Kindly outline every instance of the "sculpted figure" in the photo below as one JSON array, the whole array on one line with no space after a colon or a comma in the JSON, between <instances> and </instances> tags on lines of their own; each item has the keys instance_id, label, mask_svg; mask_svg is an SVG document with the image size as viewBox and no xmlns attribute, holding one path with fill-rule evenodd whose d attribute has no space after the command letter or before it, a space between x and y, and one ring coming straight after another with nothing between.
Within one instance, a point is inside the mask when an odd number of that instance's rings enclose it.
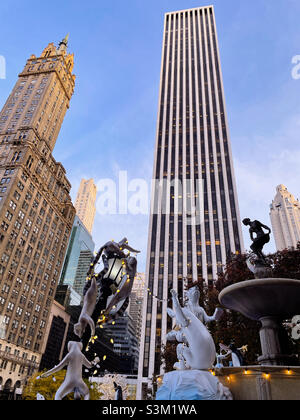
<instances>
[{"instance_id":1,"label":"sculpted figure","mask_svg":"<svg viewBox=\"0 0 300 420\"><path fill-rule=\"evenodd\" d=\"M91 284L89 288L84 297L84 301L82 310L79 319L78 323L74 325L74 333L81 339L83 335L88 324L91 331L91 337L95 336L95 324L91 316L93 314L96 304L97 299L98 289L95 277L92 278Z\"/></svg>"},{"instance_id":2,"label":"sculpted figure","mask_svg":"<svg viewBox=\"0 0 300 420\"><path fill-rule=\"evenodd\" d=\"M102 255L102 259L104 266L104 268L100 274L98 279L101 279L108 272L109 268L109 259L117 258L126 260L130 256L130 252L136 253L140 253L140 251L134 249L129 246L127 238L125 238L118 242L110 241L101 247L94 260L94 262L98 262ZM129 271L134 260L131 260L128 265ZM93 263L88 273L89 276L93 270ZM124 250L130 251L127 254L124 253Z\"/></svg>"},{"instance_id":3,"label":"sculpted figure","mask_svg":"<svg viewBox=\"0 0 300 420\"><path fill-rule=\"evenodd\" d=\"M188 290L186 294L188 298L188 301L186 305L202 323L207 323L220 320L224 312L221 308L216 308L215 312L213 316L208 316L205 310L199 305L200 293L199 288L196 286Z\"/></svg>"},{"instance_id":4,"label":"sculpted figure","mask_svg":"<svg viewBox=\"0 0 300 420\"><path fill-rule=\"evenodd\" d=\"M176 323L181 328L184 341L188 344L182 343L177 346L177 353L179 362L174 365L175 368L179 370L191 369L204 370L209 370L213 365L216 355L216 350L214 342L210 334L204 325L194 314L191 310L186 307L182 308L179 302L177 293L173 290L171 291L173 304L173 310L168 308L168 315L176 318Z\"/></svg>"},{"instance_id":5,"label":"sculpted figure","mask_svg":"<svg viewBox=\"0 0 300 420\"><path fill-rule=\"evenodd\" d=\"M295 340L299 340L300 338L300 317L299 315L295 315L297 316L294 316L291 322L292 323L283 323L284 326L290 328L291 328L291 335L294 341Z\"/></svg>"},{"instance_id":6,"label":"sculpted figure","mask_svg":"<svg viewBox=\"0 0 300 420\"><path fill-rule=\"evenodd\" d=\"M224 311L220 308L217 308L213 316L208 316L205 310L199 304L200 293L199 288L196 286L188 290L186 294L188 298L185 308L189 310L202 324L204 324L215 321L219 321L222 316ZM179 343L183 343L177 346L177 354L178 362L174 366L176 369L181 370L186 369L185 358L184 360L183 351L186 344L188 344L185 334L184 330L178 326L176 328L167 334L167 341L176 341ZM176 318L174 311L168 307L167 311L170 317Z\"/></svg>"},{"instance_id":7,"label":"sculpted figure","mask_svg":"<svg viewBox=\"0 0 300 420\"><path fill-rule=\"evenodd\" d=\"M99 251L93 260L86 276L96 278L98 289L98 294L92 315L90 317L96 325L101 314L105 314L105 316L115 316L122 310L124 311L129 302L129 296L132 289L134 278L136 274L137 264L137 258L130 256L130 252L137 253L141 252L129 247L127 237L118 242L110 241L101 247ZM99 274L94 274L96 265L102 256L103 269ZM85 348L89 341L89 337L87 333L82 334L82 340ZM85 294L90 290L91 280L86 282L83 293ZM127 274L123 276L119 276L123 271ZM80 326L77 332L81 332ZM125 253L126 249L129 253ZM118 279L118 283L114 280Z\"/></svg>"},{"instance_id":8,"label":"sculpted figure","mask_svg":"<svg viewBox=\"0 0 300 420\"><path fill-rule=\"evenodd\" d=\"M265 244L267 244L270 240L271 229L267 226L256 220L252 221L249 219L244 219L242 223L246 226L250 226L249 233L250 231L250 237L253 242L250 248L253 251L247 259L247 265L250 271L254 274L257 279L270 277L272 270L271 266L269 265L265 256L262 251ZM267 233L264 232L264 229L269 231Z\"/></svg>"},{"instance_id":9,"label":"sculpted figure","mask_svg":"<svg viewBox=\"0 0 300 420\"><path fill-rule=\"evenodd\" d=\"M243 220L243 224L246 226L250 226L249 233L250 231L250 237L253 242L251 246L252 251L256 254L258 258L263 260L266 258L265 257L262 251L265 244L266 244L271 241L270 240L271 229L267 226L256 220L252 221L248 218ZM265 233L263 229L268 230L268 233ZM254 235L255 233L256 237Z\"/></svg>"},{"instance_id":10,"label":"sculpted figure","mask_svg":"<svg viewBox=\"0 0 300 420\"><path fill-rule=\"evenodd\" d=\"M115 391L115 400L123 400L123 395L122 388L121 386L116 384L116 382L113 382Z\"/></svg>"},{"instance_id":11,"label":"sculpted figure","mask_svg":"<svg viewBox=\"0 0 300 420\"><path fill-rule=\"evenodd\" d=\"M232 363L234 367L239 367L244 365L244 358L242 353L245 353L247 350L247 346L244 346L240 348L237 348L234 343L233 341L229 346L229 347L223 344L219 345L222 353L222 351L226 351L226 354L221 356L224 360L225 359L230 356L231 356L232 360Z\"/></svg>"},{"instance_id":12,"label":"sculpted figure","mask_svg":"<svg viewBox=\"0 0 300 420\"><path fill-rule=\"evenodd\" d=\"M55 400L61 400L67 395L72 392L74 392L74 400L84 397L84 400L89 400L90 396L88 387L84 382L82 378L82 367L92 368L93 364L87 360L85 356L82 353L82 343L76 342L68 342L68 350L69 352L63 360L59 364L49 371L41 375L41 378L45 378L61 370L67 365L67 370L65 378L62 384L56 393Z\"/></svg>"}]
</instances>

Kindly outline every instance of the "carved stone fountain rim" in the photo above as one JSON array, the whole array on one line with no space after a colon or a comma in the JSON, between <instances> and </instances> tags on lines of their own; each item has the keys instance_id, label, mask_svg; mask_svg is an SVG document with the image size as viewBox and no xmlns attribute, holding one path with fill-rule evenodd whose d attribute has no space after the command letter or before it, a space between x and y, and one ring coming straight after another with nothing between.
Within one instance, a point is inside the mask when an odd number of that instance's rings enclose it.
<instances>
[{"instance_id":1,"label":"carved stone fountain rim","mask_svg":"<svg viewBox=\"0 0 300 420\"><path fill-rule=\"evenodd\" d=\"M263 317L274 316L282 319L294 316L300 309L300 280L281 278L266 278L260 279L250 280L234 284L226 288L220 293L219 298L220 303L226 307L241 313L252 320L259 320Z\"/></svg>"}]
</instances>

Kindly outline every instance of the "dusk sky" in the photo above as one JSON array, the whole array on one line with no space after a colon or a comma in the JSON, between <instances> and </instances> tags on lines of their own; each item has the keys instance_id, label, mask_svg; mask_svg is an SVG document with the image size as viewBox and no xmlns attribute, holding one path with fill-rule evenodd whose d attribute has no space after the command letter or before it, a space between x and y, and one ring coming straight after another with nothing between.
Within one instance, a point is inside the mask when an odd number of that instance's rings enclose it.
<instances>
[{"instance_id":1,"label":"dusk sky","mask_svg":"<svg viewBox=\"0 0 300 420\"><path fill-rule=\"evenodd\" d=\"M96 184L102 179L108 178L118 182L119 171L128 171L128 181L139 178L148 182L150 195L156 128L164 13L213 4L215 9L228 114L241 218L249 217L270 225L269 206L274 198L277 185L284 184L292 194L300 198L300 78L293 77L293 58L300 55L300 33L299 28L300 0L152 0L147 2L142 0L78 1L60 1L42 2L34 0L4 2L0 3L0 55L6 60L6 79L0 79L0 108L4 104L30 54L40 55L50 41L56 44L70 32L69 52L74 52L76 81L75 93L54 150L54 158L63 163L72 186L71 194L74 202L81 178L94 178ZM120 240L126 235L131 245L141 250L138 271L145 271L149 215L101 215L98 210L92 235L97 248L110 239ZM247 229L243 227L245 246L248 250L250 243ZM276 251L273 240L265 250L270 252Z\"/></svg>"}]
</instances>

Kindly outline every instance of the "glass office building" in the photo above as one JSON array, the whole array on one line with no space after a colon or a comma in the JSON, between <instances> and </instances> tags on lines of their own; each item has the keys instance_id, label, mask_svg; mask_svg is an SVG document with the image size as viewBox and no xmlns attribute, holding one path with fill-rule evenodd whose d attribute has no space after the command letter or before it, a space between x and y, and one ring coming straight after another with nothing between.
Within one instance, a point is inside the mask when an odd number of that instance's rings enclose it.
<instances>
[{"instance_id":1,"label":"glass office building","mask_svg":"<svg viewBox=\"0 0 300 420\"><path fill-rule=\"evenodd\" d=\"M84 285L86 281L86 276L90 266L91 260L93 257L95 246L91 235L78 216L76 216L74 222L71 234L65 259L60 280L60 284L70 285L78 293L82 296Z\"/></svg>"}]
</instances>

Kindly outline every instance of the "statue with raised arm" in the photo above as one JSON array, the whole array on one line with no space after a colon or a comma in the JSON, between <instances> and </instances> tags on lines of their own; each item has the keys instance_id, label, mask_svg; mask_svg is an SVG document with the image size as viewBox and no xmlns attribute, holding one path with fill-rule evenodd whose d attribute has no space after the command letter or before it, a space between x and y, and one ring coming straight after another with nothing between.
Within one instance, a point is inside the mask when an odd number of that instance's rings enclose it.
<instances>
[{"instance_id":1,"label":"statue with raised arm","mask_svg":"<svg viewBox=\"0 0 300 420\"><path fill-rule=\"evenodd\" d=\"M105 316L116 316L121 310L124 311L129 303L129 296L131 292L137 268L137 259L130 253L137 254L141 252L129 246L127 238L123 238L120 242L110 241L103 245L92 261L87 276L88 280L84 287L84 297L89 291L94 278L96 280L98 291L97 300L93 311L91 317L94 323L97 323L101 314ZM81 338L85 349L90 339L88 332L85 332ZM95 267L102 257L103 268L99 274L95 274Z\"/></svg>"},{"instance_id":2,"label":"statue with raised arm","mask_svg":"<svg viewBox=\"0 0 300 420\"><path fill-rule=\"evenodd\" d=\"M186 295L188 299L184 307L189 310L202 324L207 324L211 322L218 321L220 320L224 312L221 308L217 308L213 316L209 316L206 312L204 308L199 305L200 293L198 286L194 286L187 291ZM167 341L176 341L179 343L187 344L187 340L184 333L184 330L177 325L175 329L171 331L167 334ZM179 344L177 350L178 363L176 363L174 367L177 369L185 369L185 365L182 354L183 346ZM167 311L170 317L175 318L174 311L168 307Z\"/></svg>"},{"instance_id":3,"label":"statue with raised arm","mask_svg":"<svg viewBox=\"0 0 300 420\"><path fill-rule=\"evenodd\" d=\"M92 368L93 364L86 359L82 352L82 343L76 342L68 342L68 353L64 359L56 366L52 369L45 373L41 375L41 378L45 378L61 370L67 365L67 370L65 378L62 384L56 393L55 400L61 400L70 393L74 392L74 399L77 400L81 398L81 396L86 400L90 400L90 396L88 386L84 382L82 378L82 367Z\"/></svg>"},{"instance_id":4,"label":"statue with raised arm","mask_svg":"<svg viewBox=\"0 0 300 420\"><path fill-rule=\"evenodd\" d=\"M182 307L179 302L177 292L173 290L171 292L173 304L173 309L168 308L168 315L176 319L176 323L179 328L177 331L173 330L174 338L181 341L177 348L178 362L174 365L175 371L164 374L163 383L156 395L156 400L231 400L232 396L228 388L223 386L219 380L214 376L210 372L216 357L216 348L212 337L208 330L200 319L204 316L204 312L200 311L201 313L198 318L188 306Z\"/></svg>"},{"instance_id":5,"label":"statue with raised arm","mask_svg":"<svg viewBox=\"0 0 300 420\"><path fill-rule=\"evenodd\" d=\"M82 396L85 400L89 399L89 390L82 378L82 367L92 368L93 363L98 363L99 358L96 358L94 362L90 363L81 350L85 352L89 351L89 343L96 339L95 332L96 323L104 322L107 318L116 316L121 312L126 310L137 269L137 259L129 254L132 252L136 254L140 252L129 246L127 238L125 238L119 242L109 241L102 247L91 262L86 283L84 289L83 307L77 323L74 327L74 332L81 340L81 342L72 341L68 343L68 353L61 363L40 377L46 377L62 369L67 365L67 372L63 383L60 387L55 396L55 400L61 400L69 393L74 392L74 398L79 400ZM95 267L102 255L102 258L104 267L98 275L95 271ZM119 400L122 398L122 390L120 386L117 386L116 391ZM99 319L99 315L102 315L102 319ZM129 253L125 253L126 249Z\"/></svg>"},{"instance_id":6,"label":"statue with raised arm","mask_svg":"<svg viewBox=\"0 0 300 420\"><path fill-rule=\"evenodd\" d=\"M253 272L256 278L264 278L269 277L272 270L270 266L267 262L266 258L262 251L265 245L270 242L271 229L267 226L256 220L252 221L248 218L243 220L243 224L246 226L250 226L249 233L250 231L250 237L253 242L251 246L252 253L247 260L247 265L249 269ZM264 230L268 230L267 234Z\"/></svg>"},{"instance_id":7,"label":"statue with raised arm","mask_svg":"<svg viewBox=\"0 0 300 420\"><path fill-rule=\"evenodd\" d=\"M246 226L250 226L249 233L250 233L250 237L253 242L250 248L251 248L253 252L257 255L259 259L265 260L265 257L262 251L265 244L269 243L270 239L271 229L267 226L256 220L252 221L248 218L243 220L243 224ZM264 232L264 229L269 231L267 233Z\"/></svg>"},{"instance_id":8,"label":"statue with raised arm","mask_svg":"<svg viewBox=\"0 0 300 420\"><path fill-rule=\"evenodd\" d=\"M222 359L226 359L230 356L232 360L232 363L233 367L237 367L244 366L244 358L243 354L247 351L248 346L243 346L240 348L236 347L234 342L231 342L229 346L227 346L221 343L219 344L221 352ZM222 353L224 350L225 354L223 355Z\"/></svg>"},{"instance_id":9,"label":"statue with raised arm","mask_svg":"<svg viewBox=\"0 0 300 420\"><path fill-rule=\"evenodd\" d=\"M188 299L187 304L186 303L187 308L191 310L194 314L201 322L205 324L216 321L216 322L220 320L224 312L222 308L216 308L215 312L214 312L213 316L208 316L204 308L199 305L200 293L198 286L194 286L187 291L186 295Z\"/></svg>"},{"instance_id":10,"label":"statue with raised arm","mask_svg":"<svg viewBox=\"0 0 300 420\"><path fill-rule=\"evenodd\" d=\"M174 367L179 370L190 369L210 369L214 362L216 355L216 350L214 342L210 334L207 329L201 321L191 310L186 307L181 308L176 291L172 290L173 309L168 308L168 315L176 319L176 323L180 328L182 342L177 347L177 354L179 357L179 363L175 364Z\"/></svg>"}]
</instances>

